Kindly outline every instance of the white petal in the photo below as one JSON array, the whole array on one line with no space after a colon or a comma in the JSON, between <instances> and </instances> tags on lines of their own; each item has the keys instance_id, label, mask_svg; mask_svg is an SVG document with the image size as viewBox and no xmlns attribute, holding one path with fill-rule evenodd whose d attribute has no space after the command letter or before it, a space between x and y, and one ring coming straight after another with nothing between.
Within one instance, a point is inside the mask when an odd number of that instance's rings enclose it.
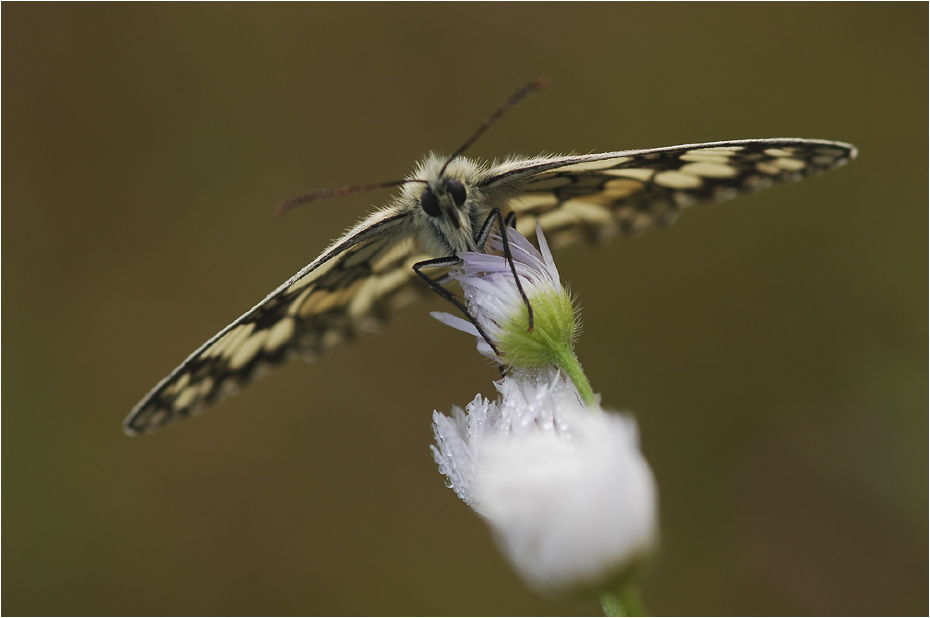
<instances>
[{"instance_id":1,"label":"white petal","mask_svg":"<svg viewBox=\"0 0 930 618\"><path fill-rule=\"evenodd\" d=\"M480 481L474 487L476 501L481 505L502 551L523 578L535 589L554 591L594 584L609 577L642 556L650 547L655 536L656 494L653 477L635 442L635 426L630 420L616 415L594 413L575 425L575 437L568 442L555 433L537 433L518 443L499 435L481 448Z\"/></svg>"},{"instance_id":2,"label":"white petal","mask_svg":"<svg viewBox=\"0 0 930 618\"><path fill-rule=\"evenodd\" d=\"M436 458L459 495L486 519L503 553L527 583L538 590L553 592L595 585L622 572L649 551L656 536L657 520L656 490L653 476L638 446L637 430L634 419L582 405L576 390L561 372L551 369L534 372L519 370L495 383L500 394L497 403L478 397L468 405L466 419L459 408L454 411L456 422L434 413L434 430L437 436Z\"/></svg>"}]
</instances>

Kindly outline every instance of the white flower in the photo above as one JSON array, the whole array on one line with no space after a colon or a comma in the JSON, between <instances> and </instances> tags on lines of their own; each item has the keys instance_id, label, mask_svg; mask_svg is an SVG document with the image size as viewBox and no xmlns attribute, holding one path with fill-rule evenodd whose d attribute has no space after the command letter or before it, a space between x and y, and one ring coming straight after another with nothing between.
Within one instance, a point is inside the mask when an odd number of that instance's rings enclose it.
<instances>
[{"instance_id":1,"label":"white flower","mask_svg":"<svg viewBox=\"0 0 930 618\"><path fill-rule=\"evenodd\" d=\"M454 407L451 418L435 411L433 416L436 446L432 447L435 460L457 494L488 521L502 552L530 586L544 592L559 592L608 584L635 568L654 543L657 524L656 490L652 474L638 447L638 436L634 419L584 405L576 388L558 368L517 371L495 383L500 396L493 402L478 395L463 411Z\"/></svg>"},{"instance_id":2,"label":"white flower","mask_svg":"<svg viewBox=\"0 0 930 618\"><path fill-rule=\"evenodd\" d=\"M460 268L450 272L450 276L461 284L470 313L502 353L503 358L498 358L473 323L447 313L433 312L435 319L477 337L479 352L495 360L512 366L539 367L554 364L561 366L573 354L572 347L578 329L571 298L561 285L558 271L541 230L537 223L538 250L512 227L506 230L514 265L522 287L533 310L533 329L529 328L529 312L515 280L509 261L502 255L464 251L457 255L464 261ZM492 236L488 245L499 252L504 249L500 236Z\"/></svg>"},{"instance_id":3,"label":"white flower","mask_svg":"<svg viewBox=\"0 0 930 618\"><path fill-rule=\"evenodd\" d=\"M462 253L463 266L449 274L462 285L469 313L502 354L500 359L472 322L446 314L432 314L443 322L477 337L479 351L507 365L507 375L495 384L499 396L492 401L479 395L464 410L454 407L451 418L434 411L434 459L456 493L488 522L504 555L530 586L544 592L591 590L602 592L622 588L653 545L657 534L656 487L650 470L638 447L637 429L633 418L603 411L572 350L578 321L569 294L564 289L542 233L537 225L540 252L514 230L506 230L515 269L527 299L522 297L509 262L501 255ZM620 603L620 597L607 596L606 608ZM502 250L501 238L491 237L491 248ZM533 310L533 328L529 328L528 303Z\"/></svg>"}]
</instances>

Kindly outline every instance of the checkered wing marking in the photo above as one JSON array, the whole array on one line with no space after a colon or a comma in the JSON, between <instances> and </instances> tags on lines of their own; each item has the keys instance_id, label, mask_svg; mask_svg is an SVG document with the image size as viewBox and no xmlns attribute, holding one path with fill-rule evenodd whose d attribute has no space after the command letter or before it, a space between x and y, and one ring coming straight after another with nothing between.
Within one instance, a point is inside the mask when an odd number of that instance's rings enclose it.
<instances>
[{"instance_id":1,"label":"checkered wing marking","mask_svg":"<svg viewBox=\"0 0 930 618\"><path fill-rule=\"evenodd\" d=\"M531 232L538 219L553 245L562 246L582 238L591 241L604 241L616 233L634 235L654 226L664 226L673 222L682 209L697 203L722 201L776 184L795 181L844 164L856 156L856 149L850 144L820 140L789 139L731 141L528 161L524 166L506 163L490 171L487 187L508 186L515 192L508 205L518 214L518 228L525 234Z\"/></svg>"},{"instance_id":2,"label":"checkered wing marking","mask_svg":"<svg viewBox=\"0 0 930 618\"><path fill-rule=\"evenodd\" d=\"M374 329L388 313L413 299L422 290L409 284L413 275L412 264L423 258L402 222L406 215L384 212L374 215L349 233L256 306L204 344L159 384L139 403L126 420L125 429L130 434L146 433L186 417L235 392L269 368L297 354L312 358L328 351L351 339L359 332Z\"/></svg>"}]
</instances>

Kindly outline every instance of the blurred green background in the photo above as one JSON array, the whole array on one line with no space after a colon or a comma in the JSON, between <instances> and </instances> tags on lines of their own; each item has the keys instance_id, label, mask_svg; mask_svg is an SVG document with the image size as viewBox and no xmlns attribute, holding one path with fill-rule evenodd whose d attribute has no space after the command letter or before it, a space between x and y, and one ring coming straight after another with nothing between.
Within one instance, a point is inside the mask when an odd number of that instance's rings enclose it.
<instances>
[{"instance_id":1,"label":"blurred green background","mask_svg":"<svg viewBox=\"0 0 930 618\"><path fill-rule=\"evenodd\" d=\"M469 151L473 156L602 151L752 137L810 137L851 141L861 149L859 161L818 178L688 213L672 228L599 248L575 247L559 253L559 266L584 308L580 357L606 405L634 412L660 488L663 537L660 558L642 586L653 614L926 614L928 607L927 128L927 4L575 4L188 5L6 4L3 9L4 295L6 411L3 415L3 614L596 614L594 602L543 599L527 590L499 556L484 524L444 486L429 453L431 412L491 391L496 374L474 351L474 342L427 317L439 299L404 310L383 335L365 338L316 364L292 363L206 415L155 435L130 440L119 428L128 409L187 354L317 255L331 239L390 194L386 191L315 204L278 220L269 212L277 201L308 189L399 178L429 149L451 152L518 84L545 74L553 85L512 112Z\"/></svg>"}]
</instances>

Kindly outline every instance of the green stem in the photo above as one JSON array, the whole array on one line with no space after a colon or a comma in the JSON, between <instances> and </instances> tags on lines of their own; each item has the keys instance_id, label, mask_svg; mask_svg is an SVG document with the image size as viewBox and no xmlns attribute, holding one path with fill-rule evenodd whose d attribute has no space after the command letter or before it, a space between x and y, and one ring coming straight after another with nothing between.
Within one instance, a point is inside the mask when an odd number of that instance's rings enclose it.
<instances>
[{"instance_id":1,"label":"green stem","mask_svg":"<svg viewBox=\"0 0 930 618\"><path fill-rule=\"evenodd\" d=\"M597 405L597 400L593 390L582 368L580 363L572 350L568 349L558 355L555 362L566 374L573 383L578 391L584 404L591 406Z\"/></svg>"},{"instance_id":2,"label":"green stem","mask_svg":"<svg viewBox=\"0 0 930 618\"><path fill-rule=\"evenodd\" d=\"M612 617L641 616L647 616L637 589L632 586L626 586L615 592L603 593L599 597L605 616Z\"/></svg>"}]
</instances>

